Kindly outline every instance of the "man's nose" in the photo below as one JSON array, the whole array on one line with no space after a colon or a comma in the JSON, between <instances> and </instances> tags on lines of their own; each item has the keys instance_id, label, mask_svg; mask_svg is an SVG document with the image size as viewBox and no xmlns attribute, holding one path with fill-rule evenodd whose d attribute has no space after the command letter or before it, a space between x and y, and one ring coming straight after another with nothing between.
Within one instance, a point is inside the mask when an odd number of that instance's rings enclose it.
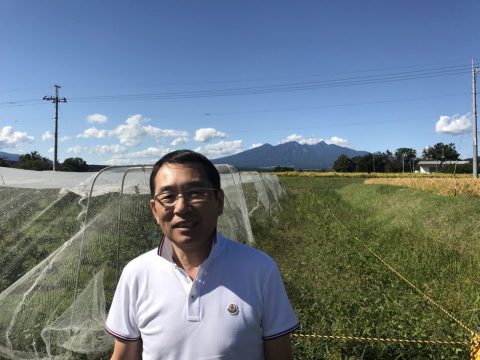
<instances>
[{"instance_id":1,"label":"man's nose","mask_svg":"<svg viewBox=\"0 0 480 360\"><path fill-rule=\"evenodd\" d=\"M181 213L186 211L189 207L189 203L187 199L183 194L179 194L177 198L177 200L174 206L174 211L177 213Z\"/></svg>"}]
</instances>

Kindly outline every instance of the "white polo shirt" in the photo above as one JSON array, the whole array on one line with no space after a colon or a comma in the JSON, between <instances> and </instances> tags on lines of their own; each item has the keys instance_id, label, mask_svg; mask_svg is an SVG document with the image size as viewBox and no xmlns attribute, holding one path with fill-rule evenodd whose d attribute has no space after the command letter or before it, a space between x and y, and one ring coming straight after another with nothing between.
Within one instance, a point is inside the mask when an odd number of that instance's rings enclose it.
<instances>
[{"instance_id":1,"label":"white polo shirt","mask_svg":"<svg viewBox=\"0 0 480 360\"><path fill-rule=\"evenodd\" d=\"M119 280L106 323L106 330L117 338L128 340L143 340L143 359L170 359L174 360L191 359L200 360L205 359L251 360L264 359L263 341L290 333L298 327L298 321L289 301L277 265L269 256L256 249L235 242L217 234L217 240L209 256L199 268L196 278L192 281L184 270L173 263L171 242L164 237L159 247L134 259L125 267Z\"/></svg>"}]
</instances>

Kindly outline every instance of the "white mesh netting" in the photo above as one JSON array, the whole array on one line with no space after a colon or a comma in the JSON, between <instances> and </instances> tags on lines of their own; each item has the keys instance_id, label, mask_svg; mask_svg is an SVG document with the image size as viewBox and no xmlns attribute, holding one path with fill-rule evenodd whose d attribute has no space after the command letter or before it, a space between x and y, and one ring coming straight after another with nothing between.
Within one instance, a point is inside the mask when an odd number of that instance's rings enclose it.
<instances>
[{"instance_id":1,"label":"white mesh netting","mask_svg":"<svg viewBox=\"0 0 480 360\"><path fill-rule=\"evenodd\" d=\"M97 174L87 173L40 172L0 167L0 309L0 358L15 359L108 359L114 340L103 330L106 316L121 270L129 260L157 246L161 235L148 207L150 166L106 168ZM254 243L250 220L268 225L283 191L276 176L254 172L240 172L230 165L216 165L221 175L222 187L225 193L225 212L219 219L218 230L228 237L247 243Z\"/></svg>"}]
</instances>

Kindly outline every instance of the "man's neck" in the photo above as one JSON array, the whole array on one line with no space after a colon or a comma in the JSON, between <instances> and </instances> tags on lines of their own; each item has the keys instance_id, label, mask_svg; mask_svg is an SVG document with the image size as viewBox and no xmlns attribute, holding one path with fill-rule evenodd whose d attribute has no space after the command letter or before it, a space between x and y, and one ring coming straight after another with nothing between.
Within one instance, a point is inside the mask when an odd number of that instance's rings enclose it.
<instances>
[{"instance_id":1,"label":"man's neck","mask_svg":"<svg viewBox=\"0 0 480 360\"><path fill-rule=\"evenodd\" d=\"M200 266L208 257L212 249L213 244L215 240L215 234L211 240L209 246L204 246L197 249L182 249L172 242L172 258L175 263L186 271L189 276L192 280L195 279L197 273Z\"/></svg>"}]
</instances>

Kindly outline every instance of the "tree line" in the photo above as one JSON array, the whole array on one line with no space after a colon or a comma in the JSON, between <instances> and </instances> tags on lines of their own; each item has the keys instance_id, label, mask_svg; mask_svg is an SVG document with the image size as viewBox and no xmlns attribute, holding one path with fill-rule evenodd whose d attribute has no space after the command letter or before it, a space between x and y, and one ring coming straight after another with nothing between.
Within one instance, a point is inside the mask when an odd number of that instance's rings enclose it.
<instances>
[{"instance_id":1,"label":"tree line","mask_svg":"<svg viewBox=\"0 0 480 360\"><path fill-rule=\"evenodd\" d=\"M45 157L41 156L36 150L31 152L20 156L18 162L14 163L8 162L4 159L0 158L0 167L12 167L22 169L42 171L45 170L53 170L53 162ZM89 168L87 163L82 158L76 157L70 157L72 158L67 158L59 164L58 169L59 171L82 172L88 171Z\"/></svg>"},{"instance_id":2,"label":"tree line","mask_svg":"<svg viewBox=\"0 0 480 360\"><path fill-rule=\"evenodd\" d=\"M426 147L423 151L421 157L417 157L417 153L415 149L409 148L399 148L393 153L390 151L370 153L363 156L358 156L350 158L346 155L340 155L334 163L333 170L337 172L414 172L417 168L419 160L442 161L455 161L460 159L460 155L457 151L454 143L447 144L441 143L434 144L436 145ZM454 166L452 165L443 165L439 171L444 172L470 173L472 170L472 164Z\"/></svg>"}]
</instances>

